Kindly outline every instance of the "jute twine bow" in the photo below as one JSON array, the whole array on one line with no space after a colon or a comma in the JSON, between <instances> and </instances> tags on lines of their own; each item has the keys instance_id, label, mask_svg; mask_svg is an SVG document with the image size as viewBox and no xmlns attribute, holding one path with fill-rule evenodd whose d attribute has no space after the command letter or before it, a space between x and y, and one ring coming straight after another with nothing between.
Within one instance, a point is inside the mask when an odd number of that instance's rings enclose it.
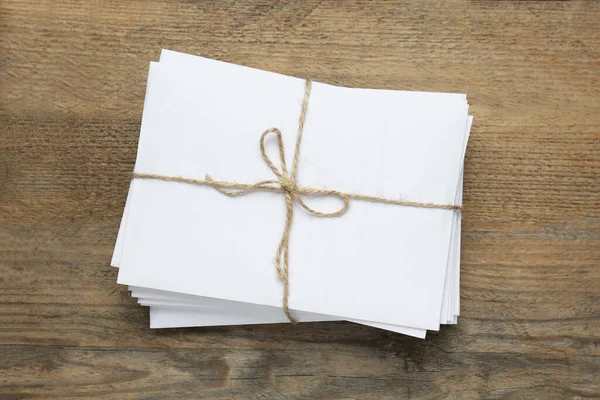
<instances>
[{"instance_id":1,"label":"jute twine bow","mask_svg":"<svg viewBox=\"0 0 600 400\"><path fill-rule=\"evenodd\" d=\"M133 178L158 180L211 186L220 193L232 197L241 196L253 191L268 191L284 193L286 200L286 220L283 233L276 252L275 263L278 276L283 282L284 289L283 298L283 310L288 319L294 324L297 322L292 316L289 310L289 240L294 211L293 204L294 200L303 208L311 214L321 217L335 217L340 216L347 212L351 199L415 207L454 210L461 210L460 205L425 203L415 202L342 192L335 190L298 187L296 183L297 168L301 142L311 88L311 81L307 79L302 105L297 134L295 150L291 172L288 172L281 130L273 127L266 130L262 133L260 140L260 149L264 160L277 178L272 180L262 180L252 184L247 184L228 181L218 181L213 179L207 173L204 180L155 174L133 173ZM304 201L303 196L327 196L339 198L343 203L339 210L327 213L312 209ZM276 168L266 153L264 145L265 137L272 133L276 135L279 151L281 169Z\"/></svg>"}]
</instances>

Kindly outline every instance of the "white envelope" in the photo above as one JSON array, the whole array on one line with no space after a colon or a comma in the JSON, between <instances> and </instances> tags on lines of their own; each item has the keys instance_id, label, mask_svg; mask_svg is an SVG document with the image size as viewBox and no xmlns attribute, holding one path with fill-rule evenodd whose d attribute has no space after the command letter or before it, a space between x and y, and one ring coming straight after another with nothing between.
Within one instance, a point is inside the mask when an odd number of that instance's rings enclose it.
<instances>
[{"instance_id":1,"label":"white envelope","mask_svg":"<svg viewBox=\"0 0 600 400\"><path fill-rule=\"evenodd\" d=\"M317 289L321 300L328 300L325 309L332 311L345 318L360 316L386 321L406 321L425 328L436 329L438 324L431 318L433 310L437 309L437 320L443 313L441 303L445 273L446 263L449 248L452 220L452 212L444 210L424 210L405 207L353 201L350 214L331 220L321 220L302 214L302 210L297 210L292 234L291 248L292 288L291 306L306 312L323 312L322 302L314 296L300 295ZM139 195L141 207L134 209L135 227L127 232L125 251L125 267L120 274L120 282L161 289L225 299L243 301L274 307L280 307L280 288L270 261L272 257L273 249L268 252L257 249L248 249L249 244L246 235L252 239L255 226L247 226L250 221L260 225L261 233L272 239L273 247L277 244L278 235L276 230L283 225L282 194L258 193L235 199L229 199L217 193L211 188L161 182L135 181L132 187L132 196ZM296 264L331 265L330 261L325 262L314 257L317 253L330 251L327 260L333 260L343 252L340 252L358 232L348 232L349 220L340 228L328 226L350 217L354 212L353 223L365 221L373 225L373 215L365 219L364 214L376 214L376 218L385 218L391 213L396 221L402 220L405 224L438 224L442 228L437 239L438 243L446 241L446 252L431 244L425 248L435 248L439 254L432 254L429 260L437 260L429 265L420 261L420 265L425 265L421 272L428 279L423 279L413 272L413 277L423 286L424 281L438 287L420 304L425 304L426 317L421 318L408 312L401 313L403 317L393 316L389 317L382 312L371 315L368 307L361 307L360 302L352 302L352 293L347 290L341 294L351 301L342 302L335 298L330 300L326 282L334 282L338 273L344 279L353 278L353 283L362 281L363 286L370 273L365 273L364 268L356 267L342 271L334 266L327 270L316 268L295 269ZM136 171L159 173L169 175L179 175L202 178L204 173L210 173L217 179L233 180L251 182L261 179L272 179L266 175L271 171L253 161L263 162L256 152L259 131L254 136L254 140L247 140L246 134L235 139L213 140L229 132L234 132L237 121L227 121L227 128L222 126L222 116L218 113L207 118L195 119L192 110L196 106L194 94L200 88L192 84L194 91L186 90L185 86L190 84L190 80L182 79L171 80L171 76L166 73L162 76L163 82L169 82L159 89L160 95L150 100L149 106L153 108L152 115L159 115L159 119L148 121L148 113L145 109L143 126L148 126L151 131L151 140L145 140L145 132L140 141L140 156L136 165ZM302 145L299 178L299 185L332 188L350 191L358 191L356 187L362 187L361 193L379 195L381 191L387 196L396 197L399 193L397 187L405 187L414 191L414 197L418 201L434 201L445 200L453 193L456 197L456 192L446 187L442 190L434 190L422 182L439 179L433 174L417 174L421 179L417 179L412 175L404 181L404 185L391 185L386 181L395 174L386 173L387 165L383 166L382 161L387 156L386 149L378 149L383 157L374 157L374 164L380 163L382 165L368 166L367 171L353 170L354 159L344 156L352 152L351 147L340 134L331 138L331 130L335 129L326 116L337 115L334 105L353 96L347 92L339 94L339 88L315 84L311 98L310 109L305 130L305 140ZM272 111L274 107L281 117L279 126L289 128L284 130L288 159L292 151L295 131L291 121L298 118L293 111L299 111L298 81L294 78L277 76L276 82L270 88L269 95L275 95L275 99L265 100L267 104L252 108L250 115L246 112L239 113L244 126L238 124L237 128L258 125L269 127L263 120L271 121L278 118L258 110L265 107ZM233 257L223 248L212 251L204 251L202 246L196 246L179 232L172 232L181 241L168 239L166 243L158 232L165 232L161 227L171 226L172 218L182 223L181 227L188 233L199 233L197 228L202 226L203 219L207 217L206 213L199 212L195 200L207 205L206 209L210 209L210 214L216 213L220 216L237 212L239 216L225 224L221 219L215 219L216 234L230 245L228 229L239 230L235 223L243 220L242 234L237 236L242 248L235 251ZM222 149L216 152L212 150L199 154L191 154L208 139L203 135L194 135L190 127L200 121L205 124L205 131L219 131L208 135L211 142L216 142L216 147ZM198 86L211 85L220 79L220 84L230 80L231 76L237 76L238 72L227 74L226 80L221 74L222 65L217 65L209 78ZM377 221L378 231L388 228L390 234L379 235L377 240L367 240L368 245L376 249L382 238L389 239L395 227L383 221ZM169 108L167 100L171 94L180 97L183 93L189 95L190 99L173 108ZM388 286L388 293L375 297L379 304L387 306L387 299L396 305L401 304L391 293ZM223 263L233 270L221 273L205 268L213 263L217 264L223 257L227 260ZM379 175L383 183L379 186L372 183L378 179L355 179L362 172L374 178L373 171L384 172ZM334 163L352 171L349 175L353 180L331 168L327 163L333 159ZM334 155L321 151L328 146L319 144L320 138L336 145ZM250 274L242 265L245 259L268 261L256 263ZM376 152L377 145L365 151L369 146L363 142L360 151L355 153L362 157L366 153ZM280 93L276 87L281 85L292 91L296 90L296 97L291 99L284 92ZM341 108L360 111L362 102L356 100ZM460 162L460 154L456 160L448 156L443 165L449 169L437 171L448 172L454 161ZM199 250L201 267L197 269L189 262ZM220 171L228 172L228 166L233 168L229 172L233 175L235 163L239 165L239 177L230 177ZM226 103L230 93L218 93L216 104ZM323 247L326 241L314 242L312 237L316 234L329 239L331 243ZM165 275L160 270L159 262L167 262L168 258L169 274ZM247 90L242 102L247 105L255 93ZM253 282L266 289L264 293L257 293L252 290ZM179 196L189 199L174 203L178 206L172 207L172 196ZM200 236L213 239L215 232L200 232ZM378 260L385 260L385 256L393 253L389 252L373 255ZM442 145L445 149L459 141L455 138ZM403 230L405 239L409 242L414 233ZM196 285L190 285L190 280L193 276L203 281ZM270 222L264 225L256 215L265 216ZM461 125L452 119L449 112L444 122L452 121L457 126ZM234 204L231 211L226 209L232 201L245 203ZM233 283L230 275L232 271L239 278ZM234 259L238 260L239 268L229 264ZM206 106L208 101L212 102L216 99L212 97L200 103ZM187 217L192 217L194 224L186 224ZM260 124L254 120L255 111L259 114L257 120L261 120ZM296 251L301 254L300 261L295 260ZM226 162L217 154L224 151ZM266 247L267 240L258 240L262 246ZM396 241L387 240L383 242L388 246ZM142 251L150 244L151 249L157 251ZM419 299L419 292L413 289L412 293ZM423 236L429 236L422 229L419 233ZM243 148L254 157L249 157L244 153ZM409 293L412 285L404 285ZM185 251L167 254L176 249ZM173 132L166 126L175 125ZM440 150L434 143L430 143L431 147ZM418 165L418 157L413 157L413 161ZM169 142L165 144L164 137L169 137ZM411 104L420 100L411 98ZM356 122L345 127L351 129ZM330 110L323 115L320 110ZM155 228L155 234L147 233ZM306 255L304 248L311 249ZM225 291L218 290L220 284ZM340 237L346 240L332 240ZM212 110L220 110L215 105ZM381 128L388 124L387 119ZM364 140L370 139L362 134ZM411 274L407 267L405 273ZM466 105L463 110L466 117ZM362 229L362 225L353 225ZM327 278L322 280L322 273ZM338 113L337 118L344 116ZM367 93L379 91L364 91ZM313 107L317 109L313 114ZM170 259L174 255L175 261ZM264 86L259 85L263 91ZM208 60L218 64L224 64ZM215 243L211 240L211 246Z\"/></svg>"}]
</instances>

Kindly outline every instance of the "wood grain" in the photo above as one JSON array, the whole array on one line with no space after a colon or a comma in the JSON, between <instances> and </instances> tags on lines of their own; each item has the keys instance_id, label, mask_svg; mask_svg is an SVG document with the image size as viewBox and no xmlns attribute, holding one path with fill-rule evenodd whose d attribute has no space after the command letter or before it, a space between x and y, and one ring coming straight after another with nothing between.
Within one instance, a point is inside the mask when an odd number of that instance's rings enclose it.
<instances>
[{"instance_id":1,"label":"wood grain","mask_svg":"<svg viewBox=\"0 0 600 400\"><path fill-rule=\"evenodd\" d=\"M0 399L58 398L153 399L176 398L295 399L468 399L600 399L600 2L594 1L385 1L144 1L6 0L0 4ZM467 92L475 122L466 158L462 255L462 316L457 327L446 327L423 341L348 323L326 323L149 331L147 310L138 306L116 282L116 271L108 265L133 168L149 60L156 60L162 47L331 83L360 87Z\"/></svg>"}]
</instances>

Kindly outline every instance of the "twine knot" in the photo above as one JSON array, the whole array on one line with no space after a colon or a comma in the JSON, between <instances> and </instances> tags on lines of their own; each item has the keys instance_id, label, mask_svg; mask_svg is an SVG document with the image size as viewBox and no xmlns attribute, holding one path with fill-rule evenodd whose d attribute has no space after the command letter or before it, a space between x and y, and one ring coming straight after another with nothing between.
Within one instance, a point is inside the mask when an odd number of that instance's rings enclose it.
<instances>
[{"instance_id":1,"label":"twine knot","mask_svg":"<svg viewBox=\"0 0 600 400\"><path fill-rule=\"evenodd\" d=\"M289 193L292 193L296 191L297 187L295 183L288 178L284 178L280 180L279 184L283 190Z\"/></svg>"}]
</instances>

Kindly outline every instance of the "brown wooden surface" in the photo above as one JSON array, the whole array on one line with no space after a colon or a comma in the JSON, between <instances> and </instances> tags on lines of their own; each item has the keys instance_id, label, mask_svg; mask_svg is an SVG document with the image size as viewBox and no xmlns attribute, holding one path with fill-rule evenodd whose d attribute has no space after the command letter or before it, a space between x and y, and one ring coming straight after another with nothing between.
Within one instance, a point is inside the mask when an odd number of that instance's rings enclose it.
<instances>
[{"instance_id":1,"label":"brown wooden surface","mask_svg":"<svg viewBox=\"0 0 600 400\"><path fill-rule=\"evenodd\" d=\"M0 6L0 398L122 398L347 399L446 398L577 399L600 398L600 2L475 2L177 1L56 1L4 0ZM149 331L148 314L116 282L116 272L109 264L134 162L149 60L157 60L162 47L331 83L362 87L467 92L475 121L466 158L462 255L462 316L457 327L445 327L424 341L348 323L327 323Z\"/></svg>"}]
</instances>

